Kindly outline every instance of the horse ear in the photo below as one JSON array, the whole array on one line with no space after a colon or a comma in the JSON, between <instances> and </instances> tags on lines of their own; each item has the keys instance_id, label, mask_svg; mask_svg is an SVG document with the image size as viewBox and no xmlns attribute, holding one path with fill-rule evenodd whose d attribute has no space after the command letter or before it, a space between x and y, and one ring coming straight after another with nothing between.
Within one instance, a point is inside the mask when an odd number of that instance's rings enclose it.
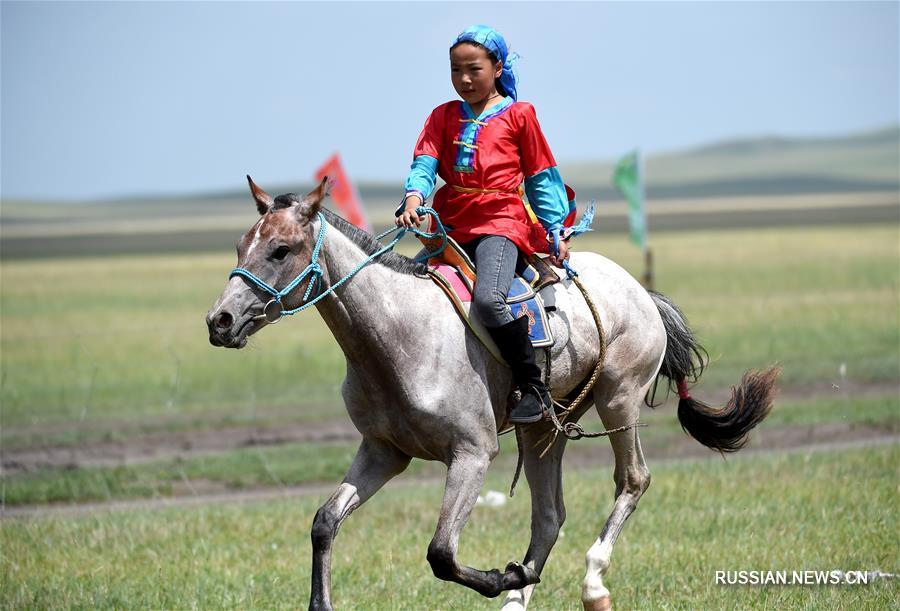
<instances>
[{"instance_id":1,"label":"horse ear","mask_svg":"<svg viewBox=\"0 0 900 611\"><path fill-rule=\"evenodd\" d=\"M273 203L273 198L261 188L254 183L251 177L247 174L247 178L250 189L256 203L260 215L267 214Z\"/></svg>"},{"instance_id":2,"label":"horse ear","mask_svg":"<svg viewBox=\"0 0 900 611\"><path fill-rule=\"evenodd\" d=\"M319 210L324 199L328 194L332 183L326 175L315 189L309 192L298 206L297 211L301 221L309 221Z\"/></svg>"}]
</instances>

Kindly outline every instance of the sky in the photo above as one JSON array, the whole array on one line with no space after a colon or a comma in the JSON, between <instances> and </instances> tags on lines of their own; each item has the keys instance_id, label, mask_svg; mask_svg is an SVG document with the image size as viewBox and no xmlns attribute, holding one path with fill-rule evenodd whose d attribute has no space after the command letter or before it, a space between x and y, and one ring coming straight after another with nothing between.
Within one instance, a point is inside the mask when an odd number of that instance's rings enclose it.
<instances>
[{"instance_id":1,"label":"sky","mask_svg":"<svg viewBox=\"0 0 900 611\"><path fill-rule=\"evenodd\" d=\"M898 33L900 4L856 2L467 3L69 2L4 2L0 4L0 194L3 198L70 200L197 193L242 188L248 173L260 184L305 184L330 153L339 152L352 179L397 181L399 195L419 131L431 108L456 97L449 79L448 48L457 33L473 23L485 23L500 30L521 58L518 65L520 99L532 102L558 162L612 159L638 146L649 155L737 137L838 135L898 123Z\"/></svg>"}]
</instances>

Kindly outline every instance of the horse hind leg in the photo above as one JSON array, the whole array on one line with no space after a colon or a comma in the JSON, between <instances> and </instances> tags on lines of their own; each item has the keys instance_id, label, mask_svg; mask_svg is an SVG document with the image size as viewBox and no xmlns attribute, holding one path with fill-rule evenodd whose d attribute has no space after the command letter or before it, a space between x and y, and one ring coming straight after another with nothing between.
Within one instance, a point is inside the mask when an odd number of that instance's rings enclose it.
<instances>
[{"instance_id":1,"label":"horse hind leg","mask_svg":"<svg viewBox=\"0 0 900 611\"><path fill-rule=\"evenodd\" d=\"M364 439L344 479L330 498L321 507L314 518L311 535L313 549L310 602L309 609L331 609L331 555L334 539L341 524L351 513L379 490L385 483L405 469L411 458L392 446Z\"/></svg>"},{"instance_id":2,"label":"horse hind leg","mask_svg":"<svg viewBox=\"0 0 900 611\"><path fill-rule=\"evenodd\" d=\"M458 453L448 467L446 486L438 524L435 534L428 548L427 559L435 576L442 580L451 581L464 585L487 597L495 597L505 590L518 589L539 581L537 574L527 567L511 563L502 574L498 569L484 571L459 564L456 559L460 534L468 519L475 504L491 459L489 455L479 454Z\"/></svg>"},{"instance_id":3,"label":"horse hind leg","mask_svg":"<svg viewBox=\"0 0 900 611\"><path fill-rule=\"evenodd\" d=\"M643 457L637 427L609 436L615 457L614 481L616 485L615 504L598 538L586 554L586 573L582 588L582 604L587 611L605 611L611 608L609 591L603 583L603 578L609 567L613 547L628 518L635 509L640 498L650 484L650 474ZM597 403L597 408L605 428L610 429L635 423L638 419L643 392L632 392L615 397L608 404Z\"/></svg>"}]
</instances>

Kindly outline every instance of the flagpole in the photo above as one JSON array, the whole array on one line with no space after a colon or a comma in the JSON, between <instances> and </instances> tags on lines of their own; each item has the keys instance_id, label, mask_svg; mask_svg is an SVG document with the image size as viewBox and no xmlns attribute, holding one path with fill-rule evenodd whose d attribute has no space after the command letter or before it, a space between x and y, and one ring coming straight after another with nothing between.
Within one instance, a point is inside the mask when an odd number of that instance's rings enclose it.
<instances>
[{"instance_id":1,"label":"flagpole","mask_svg":"<svg viewBox=\"0 0 900 611\"><path fill-rule=\"evenodd\" d=\"M644 181L645 168L644 157L640 148L636 148L620 159L617 163L614 170L612 180L624 197L628 205L629 232L631 241L642 249L645 267L641 281L645 288L653 289L653 261L652 252L648 244L647 209L645 200L646 192Z\"/></svg>"},{"instance_id":2,"label":"flagpole","mask_svg":"<svg viewBox=\"0 0 900 611\"><path fill-rule=\"evenodd\" d=\"M654 287L654 281L653 260L652 251L649 246L649 233L648 208L646 199L645 178L645 163L643 150L638 149L638 169L640 196L644 220L644 238L643 249L645 269L643 279L644 287L652 291Z\"/></svg>"}]
</instances>

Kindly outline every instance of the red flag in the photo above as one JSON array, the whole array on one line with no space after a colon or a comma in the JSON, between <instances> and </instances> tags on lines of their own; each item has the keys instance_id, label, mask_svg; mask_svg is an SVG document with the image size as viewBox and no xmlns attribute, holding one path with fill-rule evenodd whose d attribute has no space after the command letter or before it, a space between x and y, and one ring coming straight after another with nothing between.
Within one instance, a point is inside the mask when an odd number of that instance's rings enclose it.
<instances>
[{"instance_id":1,"label":"red flag","mask_svg":"<svg viewBox=\"0 0 900 611\"><path fill-rule=\"evenodd\" d=\"M332 182L331 195L342 215L351 223L371 233L371 228L367 221L357 192L344 170L338 153L334 153L317 171L315 177L319 182L327 175Z\"/></svg>"}]
</instances>

